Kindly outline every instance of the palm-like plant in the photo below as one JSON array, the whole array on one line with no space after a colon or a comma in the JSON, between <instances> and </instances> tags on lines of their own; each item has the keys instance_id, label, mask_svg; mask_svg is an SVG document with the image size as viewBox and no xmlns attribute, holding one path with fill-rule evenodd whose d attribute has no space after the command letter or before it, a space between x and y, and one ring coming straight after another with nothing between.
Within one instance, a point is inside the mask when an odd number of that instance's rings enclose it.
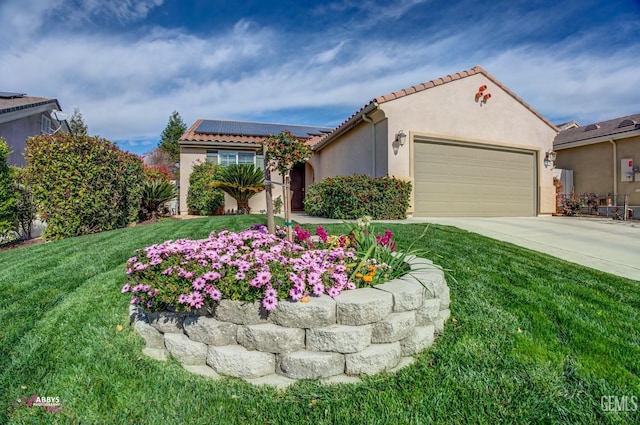
<instances>
[{"instance_id":1,"label":"palm-like plant","mask_svg":"<svg viewBox=\"0 0 640 425\"><path fill-rule=\"evenodd\" d=\"M221 169L217 175L216 180L213 184L214 187L218 187L227 193L236 200L238 212L250 213L249 201L252 197L264 189L264 175L263 171L253 165L247 164L232 164Z\"/></svg>"},{"instance_id":2,"label":"palm-like plant","mask_svg":"<svg viewBox=\"0 0 640 425\"><path fill-rule=\"evenodd\" d=\"M150 214L152 219L156 219L159 208L176 196L176 189L174 185L165 179L146 180L143 187L141 205L144 212L146 212L147 216Z\"/></svg>"}]
</instances>

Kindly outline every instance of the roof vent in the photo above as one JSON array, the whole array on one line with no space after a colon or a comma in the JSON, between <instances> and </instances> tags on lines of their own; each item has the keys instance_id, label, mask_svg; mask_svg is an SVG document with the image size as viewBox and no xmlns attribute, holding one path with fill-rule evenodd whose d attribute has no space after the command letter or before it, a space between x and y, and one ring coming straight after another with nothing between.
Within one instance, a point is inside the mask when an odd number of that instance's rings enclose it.
<instances>
[{"instance_id":1,"label":"roof vent","mask_svg":"<svg viewBox=\"0 0 640 425\"><path fill-rule=\"evenodd\" d=\"M590 131L595 130L600 128L601 127L597 124L591 124L587 126L586 126L584 131Z\"/></svg>"},{"instance_id":2,"label":"roof vent","mask_svg":"<svg viewBox=\"0 0 640 425\"><path fill-rule=\"evenodd\" d=\"M629 126L635 126L636 123L637 125L636 121L629 119L624 119L618 126L618 128L621 128Z\"/></svg>"}]
</instances>

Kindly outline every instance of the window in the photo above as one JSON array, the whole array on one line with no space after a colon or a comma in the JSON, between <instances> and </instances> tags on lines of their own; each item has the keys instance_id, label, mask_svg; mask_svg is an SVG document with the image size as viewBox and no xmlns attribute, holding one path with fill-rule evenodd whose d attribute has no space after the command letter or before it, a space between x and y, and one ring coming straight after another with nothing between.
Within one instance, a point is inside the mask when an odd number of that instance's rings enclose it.
<instances>
[{"instance_id":1,"label":"window","mask_svg":"<svg viewBox=\"0 0 640 425\"><path fill-rule=\"evenodd\" d=\"M212 162L224 166L235 164L240 164L255 165L258 169L264 170L263 156L262 153L243 151L210 150L207 150L206 158L208 162Z\"/></svg>"},{"instance_id":2,"label":"window","mask_svg":"<svg viewBox=\"0 0 640 425\"><path fill-rule=\"evenodd\" d=\"M51 121L47 116L43 115L41 117L41 133L48 134L52 133L51 132Z\"/></svg>"}]
</instances>

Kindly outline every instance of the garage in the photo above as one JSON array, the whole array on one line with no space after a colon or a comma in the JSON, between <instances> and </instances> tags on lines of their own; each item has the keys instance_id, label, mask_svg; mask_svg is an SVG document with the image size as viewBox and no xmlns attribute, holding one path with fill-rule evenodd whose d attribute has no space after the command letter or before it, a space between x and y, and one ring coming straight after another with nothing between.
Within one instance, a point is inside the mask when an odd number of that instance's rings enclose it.
<instances>
[{"instance_id":1,"label":"garage","mask_svg":"<svg viewBox=\"0 0 640 425\"><path fill-rule=\"evenodd\" d=\"M416 140L414 146L415 216L535 216L537 212L537 189L536 152L528 150L470 143L434 140Z\"/></svg>"}]
</instances>

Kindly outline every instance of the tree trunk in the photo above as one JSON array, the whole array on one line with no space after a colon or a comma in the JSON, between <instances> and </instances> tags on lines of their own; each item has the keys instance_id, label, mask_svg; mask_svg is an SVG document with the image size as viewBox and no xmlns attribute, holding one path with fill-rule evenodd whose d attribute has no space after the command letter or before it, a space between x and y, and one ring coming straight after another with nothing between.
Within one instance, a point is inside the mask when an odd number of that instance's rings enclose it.
<instances>
[{"instance_id":1,"label":"tree trunk","mask_svg":"<svg viewBox=\"0 0 640 425\"><path fill-rule=\"evenodd\" d=\"M250 213L249 200L237 200L238 214L248 214Z\"/></svg>"},{"instance_id":2,"label":"tree trunk","mask_svg":"<svg viewBox=\"0 0 640 425\"><path fill-rule=\"evenodd\" d=\"M267 227L270 234L275 234L275 223L273 205L272 191L271 176L271 172L268 166L268 159L267 154L266 145L263 145L264 168L265 178L266 205L267 217Z\"/></svg>"},{"instance_id":3,"label":"tree trunk","mask_svg":"<svg viewBox=\"0 0 640 425\"><path fill-rule=\"evenodd\" d=\"M285 225L287 229L287 240L293 243L292 226L290 213L291 211L291 204L290 181L290 175L288 171L284 178L284 188L283 186L284 205Z\"/></svg>"}]
</instances>

